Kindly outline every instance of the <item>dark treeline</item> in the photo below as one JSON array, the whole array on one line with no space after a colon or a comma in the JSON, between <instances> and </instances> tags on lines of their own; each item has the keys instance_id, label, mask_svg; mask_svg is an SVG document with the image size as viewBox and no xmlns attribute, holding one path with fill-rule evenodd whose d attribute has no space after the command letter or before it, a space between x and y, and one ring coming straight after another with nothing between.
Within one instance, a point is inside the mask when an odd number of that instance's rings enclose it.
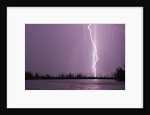
<instances>
[{"instance_id":1,"label":"dark treeline","mask_svg":"<svg viewBox=\"0 0 150 115\"><path fill-rule=\"evenodd\" d=\"M69 74L62 73L57 76L49 75L50 74L42 75L41 75L37 73L33 74L32 72L28 71L25 72L25 79L28 80L44 79L115 79L119 81L125 81L125 70L124 68L118 67L114 73L112 75L108 76L109 75L105 76L96 76L98 77L91 76L87 76L83 74L78 73L78 74L69 73Z\"/></svg>"}]
</instances>

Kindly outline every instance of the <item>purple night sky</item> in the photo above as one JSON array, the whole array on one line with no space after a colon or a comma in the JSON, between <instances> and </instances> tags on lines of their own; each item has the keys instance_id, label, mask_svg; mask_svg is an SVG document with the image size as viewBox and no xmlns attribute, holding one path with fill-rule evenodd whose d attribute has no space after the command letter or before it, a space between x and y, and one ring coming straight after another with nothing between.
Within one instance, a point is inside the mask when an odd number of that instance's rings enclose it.
<instances>
[{"instance_id":1,"label":"purple night sky","mask_svg":"<svg viewBox=\"0 0 150 115\"><path fill-rule=\"evenodd\" d=\"M92 68L92 63L93 47L90 38L90 33L88 29L88 24L26 24L25 27L25 70L30 71L34 73L36 72L40 74L50 74L57 75L61 73L82 73L88 75L93 75ZM102 75L109 75L116 70L117 67L122 67L125 63L125 24L92 24L91 27L93 37L95 36L97 48L98 59L96 67L97 71L97 76Z\"/></svg>"}]
</instances>

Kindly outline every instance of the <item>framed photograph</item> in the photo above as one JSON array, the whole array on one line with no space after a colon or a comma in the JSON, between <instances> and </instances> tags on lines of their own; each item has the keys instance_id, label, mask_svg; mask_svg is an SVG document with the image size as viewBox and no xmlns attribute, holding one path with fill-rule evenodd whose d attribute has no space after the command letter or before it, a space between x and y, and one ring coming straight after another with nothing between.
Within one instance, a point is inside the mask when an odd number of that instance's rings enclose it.
<instances>
[{"instance_id":1,"label":"framed photograph","mask_svg":"<svg viewBox=\"0 0 150 115\"><path fill-rule=\"evenodd\" d=\"M143 62L143 43L144 39L143 34L143 3L138 4L128 2L124 4L118 4L110 3L108 6L105 2L101 5L94 2L92 4L88 3L84 5L81 3L72 3L64 4L66 3L59 4L48 2L41 2L33 4L33 2L9 2L3 3L3 29L3 37L6 44L6 62L7 66L5 75L2 79L5 92L4 93L4 109L21 108L39 109L66 108L94 108L101 109L108 108L106 109L115 108L129 108L144 109L143 91L144 89Z\"/></svg>"}]
</instances>

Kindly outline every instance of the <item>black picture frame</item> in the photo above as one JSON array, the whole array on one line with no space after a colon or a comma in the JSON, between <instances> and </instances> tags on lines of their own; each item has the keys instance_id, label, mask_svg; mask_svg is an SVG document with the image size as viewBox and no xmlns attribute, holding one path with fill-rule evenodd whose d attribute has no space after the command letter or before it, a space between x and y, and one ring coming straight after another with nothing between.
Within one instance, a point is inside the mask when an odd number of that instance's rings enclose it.
<instances>
[{"instance_id":1,"label":"black picture frame","mask_svg":"<svg viewBox=\"0 0 150 115\"><path fill-rule=\"evenodd\" d=\"M136 108L130 109L126 108L122 109L108 109L112 111L121 110L127 110L131 112L131 110L135 112L144 112L149 111L149 107L150 101L149 97L150 97L149 93L150 89L149 91L150 86L148 82L150 81L148 74L148 67L146 70L146 64L149 65L147 64L149 63L145 63L146 58L148 58L148 54L146 54L146 50L148 50L148 44L146 47L146 44L149 37L150 39L150 32L147 30L150 30L149 13L150 9L149 8L147 3L146 5L146 1L138 0L123 0L125 1L117 0L104 0L100 1L96 0L88 1L82 1L78 0L73 1L65 0L61 1L57 0L53 1L39 0L41 1L31 0L4 0L0 2L0 28L1 32L0 37L2 41L2 48L3 54L1 55L1 59L3 59L2 70L3 73L0 78L0 82L1 94L0 93L1 99L0 97L1 110L3 110L5 112L13 109L8 109L7 106L7 7L52 7L56 6L61 7L81 7L79 6L86 7L88 6L93 7L132 7L143 7L144 9L144 29L143 36L144 40L143 49L143 63L144 61L143 70L144 83L143 96L144 96L143 101L144 102L143 105L144 105L143 109L134 109ZM104 109L100 109L98 110L103 110L103 112L107 112L108 107ZM20 109L18 108L18 110L31 110L31 109L25 108ZM50 110L48 109L40 108L39 110ZM85 110L90 109L90 110L93 108L88 108ZM36 108L32 108L35 110L37 110ZM66 108L61 108L64 109L68 109ZM75 108L73 109L77 109L79 108ZM14 109L16 110L17 110L17 108ZM86 109L84 108L83 108L81 109Z\"/></svg>"}]
</instances>

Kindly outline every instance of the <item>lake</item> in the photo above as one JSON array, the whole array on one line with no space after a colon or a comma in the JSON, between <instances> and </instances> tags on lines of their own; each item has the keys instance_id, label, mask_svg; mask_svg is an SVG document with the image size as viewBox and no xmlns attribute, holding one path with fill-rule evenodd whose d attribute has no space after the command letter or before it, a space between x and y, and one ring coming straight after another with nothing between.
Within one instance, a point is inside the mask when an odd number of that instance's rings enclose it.
<instances>
[{"instance_id":1,"label":"lake","mask_svg":"<svg viewBox=\"0 0 150 115\"><path fill-rule=\"evenodd\" d=\"M64 80L60 79L56 79L54 80L25 80L25 89L28 90L125 90L125 82L122 82L111 79L62 79Z\"/></svg>"}]
</instances>

